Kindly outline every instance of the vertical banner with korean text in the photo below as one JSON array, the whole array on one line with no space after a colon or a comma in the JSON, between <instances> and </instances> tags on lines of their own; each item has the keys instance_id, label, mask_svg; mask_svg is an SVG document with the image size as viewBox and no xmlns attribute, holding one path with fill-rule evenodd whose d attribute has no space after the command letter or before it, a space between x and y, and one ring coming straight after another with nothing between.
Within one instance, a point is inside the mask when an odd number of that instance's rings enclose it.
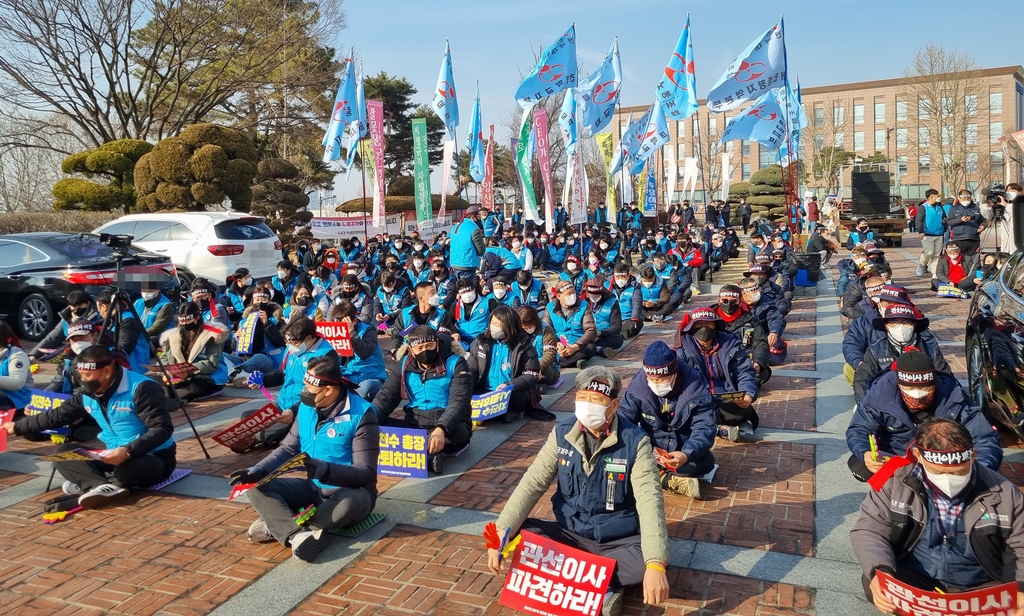
<instances>
[{"instance_id":1,"label":"vertical banner with korean text","mask_svg":"<svg viewBox=\"0 0 1024 616\"><path fill-rule=\"evenodd\" d=\"M552 191L550 148L548 132L548 117L545 108L539 105L533 112L534 131L536 135L538 160L540 167L545 194L544 203L544 221L553 220L554 201Z\"/></svg>"},{"instance_id":2,"label":"vertical banner with korean text","mask_svg":"<svg viewBox=\"0 0 1024 616\"><path fill-rule=\"evenodd\" d=\"M426 222L432 222L433 218L430 185L430 167L429 162L426 118L413 118L412 127L414 161L414 183L417 220L421 225Z\"/></svg>"},{"instance_id":3,"label":"vertical banner with korean text","mask_svg":"<svg viewBox=\"0 0 1024 616\"><path fill-rule=\"evenodd\" d=\"M656 171L653 159L648 158L646 169L646 185L641 187L644 192L643 205L643 213L644 217L657 217L657 184Z\"/></svg>"},{"instance_id":4,"label":"vertical banner with korean text","mask_svg":"<svg viewBox=\"0 0 1024 616\"><path fill-rule=\"evenodd\" d=\"M570 210L571 219L570 224L576 225L586 223L587 219L588 205L588 193L586 181L586 175L583 160L583 148L577 148L575 153L573 169L572 206Z\"/></svg>"},{"instance_id":5,"label":"vertical banner with korean text","mask_svg":"<svg viewBox=\"0 0 1024 616\"><path fill-rule=\"evenodd\" d=\"M610 172L612 159L614 155L614 150L613 135L610 133L603 133L595 136L596 141L600 149L605 166L606 176L606 202L609 208L609 215L611 218L611 206L616 203L613 178ZM628 204L621 204L624 207Z\"/></svg>"},{"instance_id":6,"label":"vertical banner with korean text","mask_svg":"<svg viewBox=\"0 0 1024 616\"><path fill-rule=\"evenodd\" d=\"M455 149L455 141L448 140L443 143L443 154L441 172L442 172L441 181L441 204L438 216L439 218L445 216L446 212L446 202L448 187L451 175L451 167Z\"/></svg>"},{"instance_id":7,"label":"vertical banner with korean text","mask_svg":"<svg viewBox=\"0 0 1024 616\"><path fill-rule=\"evenodd\" d=\"M490 125L490 132L485 154L485 176L482 184L481 205L488 209L492 209L494 205L494 167L493 163L494 149L494 125Z\"/></svg>"},{"instance_id":8,"label":"vertical banner with korean text","mask_svg":"<svg viewBox=\"0 0 1024 616\"><path fill-rule=\"evenodd\" d=\"M384 153L384 138L383 105L382 101L366 100L367 112L368 130L372 144L374 168L373 213L374 226L380 226L380 221L384 218L385 204Z\"/></svg>"},{"instance_id":9,"label":"vertical banner with korean text","mask_svg":"<svg viewBox=\"0 0 1024 616\"><path fill-rule=\"evenodd\" d=\"M515 152L515 160L523 191L523 208L526 219L535 222L539 221L540 217L537 209L532 172L532 161L529 151L529 142L532 129L532 116L531 109L524 109L521 127Z\"/></svg>"}]
</instances>

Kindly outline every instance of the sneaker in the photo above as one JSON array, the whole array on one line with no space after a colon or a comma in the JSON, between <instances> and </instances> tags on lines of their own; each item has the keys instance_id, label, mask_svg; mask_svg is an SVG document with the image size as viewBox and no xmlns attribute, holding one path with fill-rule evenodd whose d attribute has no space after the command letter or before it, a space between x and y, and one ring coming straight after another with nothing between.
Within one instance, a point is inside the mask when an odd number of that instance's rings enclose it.
<instances>
[{"instance_id":1,"label":"sneaker","mask_svg":"<svg viewBox=\"0 0 1024 616\"><path fill-rule=\"evenodd\" d=\"M607 358L611 358L616 354L616 349L612 347L603 347L602 352L603 356Z\"/></svg>"},{"instance_id":2,"label":"sneaker","mask_svg":"<svg viewBox=\"0 0 1024 616\"><path fill-rule=\"evenodd\" d=\"M588 360L585 360L581 359L576 362L576 367L581 370L585 367Z\"/></svg>"},{"instance_id":3,"label":"sneaker","mask_svg":"<svg viewBox=\"0 0 1024 616\"><path fill-rule=\"evenodd\" d=\"M701 500L699 482L696 477L684 477L670 473L666 473L663 483L664 487L671 492L689 497L696 500Z\"/></svg>"},{"instance_id":4,"label":"sneaker","mask_svg":"<svg viewBox=\"0 0 1024 616\"><path fill-rule=\"evenodd\" d=\"M623 598L623 593L620 589L619 591L610 591L606 592L601 613L604 616L620 616L622 610Z\"/></svg>"},{"instance_id":5,"label":"sneaker","mask_svg":"<svg viewBox=\"0 0 1024 616\"><path fill-rule=\"evenodd\" d=\"M548 390L548 385L544 384L539 384L538 387L539 392L542 396L547 394Z\"/></svg>"},{"instance_id":6,"label":"sneaker","mask_svg":"<svg viewBox=\"0 0 1024 616\"><path fill-rule=\"evenodd\" d=\"M717 436L719 437L733 442L738 441L739 435L739 426L733 426L719 425Z\"/></svg>"},{"instance_id":7,"label":"sneaker","mask_svg":"<svg viewBox=\"0 0 1024 616\"><path fill-rule=\"evenodd\" d=\"M429 457L428 464L430 472L439 475L443 474L444 471L443 466L443 460L441 455L434 455ZM515 414L511 414L514 421L515 417ZM510 415L510 413L506 413L506 415Z\"/></svg>"},{"instance_id":8,"label":"sneaker","mask_svg":"<svg viewBox=\"0 0 1024 616\"><path fill-rule=\"evenodd\" d=\"M924 275L925 270L923 266L919 265L918 265L916 269L915 274L916 277L920 277Z\"/></svg>"},{"instance_id":9,"label":"sneaker","mask_svg":"<svg viewBox=\"0 0 1024 616\"><path fill-rule=\"evenodd\" d=\"M321 530L305 530L292 535L290 542L293 556L305 562L312 562L323 550L327 544L328 534Z\"/></svg>"},{"instance_id":10,"label":"sneaker","mask_svg":"<svg viewBox=\"0 0 1024 616\"><path fill-rule=\"evenodd\" d=\"M702 294L697 286L691 286L691 291L693 296L698 296Z\"/></svg>"},{"instance_id":11,"label":"sneaker","mask_svg":"<svg viewBox=\"0 0 1024 616\"><path fill-rule=\"evenodd\" d=\"M653 315L652 319L654 323L663 323L664 321L664 316L660 315Z\"/></svg>"},{"instance_id":12,"label":"sneaker","mask_svg":"<svg viewBox=\"0 0 1024 616\"><path fill-rule=\"evenodd\" d=\"M63 493L67 495L78 495L82 494L82 490L80 486L70 481L64 481L61 488Z\"/></svg>"},{"instance_id":13,"label":"sneaker","mask_svg":"<svg viewBox=\"0 0 1024 616\"><path fill-rule=\"evenodd\" d=\"M121 500L129 495L129 490L110 484L103 484L85 493L79 497L78 502L81 507L88 509L100 508Z\"/></svg>"},{"instance_id":14,"label":"sneaker","mask_svg":"<svg viewBox=\"0 0 1024 616\"><path fill-rule=\"evenodd\" d=\"M274 536L270 532L265 522L261 519L257 519L250 525L246 536L249 541L255 543L264 543L271 542L275 540Z\"/></svg>"},{"instance_id":15,"label":"sneaker","mask_svg":"<svg viewBox=\"0 0 1024 616\"><path fill-rule=\"evenodd\" d=\"M754 429L753 425L751 421L743 421L739 427L739 437L752 437L754 434Z\"/></svg>"},{"instance_id":16,"label":"sneaker","mask_svg":"<svg viewBox=\"0 0 1024 616\"><path fill-rule=\"evenodd\" d=\"M245 382L246 382L251 373L248 372L239 368L234 371L229 376L229 382L237 386L245 386Z\"/></svg>"}]
</instances>

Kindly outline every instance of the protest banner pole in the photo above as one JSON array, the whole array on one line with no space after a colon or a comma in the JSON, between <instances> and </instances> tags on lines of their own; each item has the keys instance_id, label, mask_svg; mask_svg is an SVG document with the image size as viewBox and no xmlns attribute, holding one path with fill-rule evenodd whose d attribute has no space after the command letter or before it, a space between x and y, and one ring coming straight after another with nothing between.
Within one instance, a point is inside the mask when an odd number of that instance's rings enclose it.
<instances>
[{"instance_id":1,"label":"protest banner pole","mask_svg":"<svg viewBox=\"0 0 1024 616\"><path fill-rule=\"evenodd\" d=\"M366 223L368 215L366 201L366 185L365 162L360 152L360 163L362 182L363 221L364 241L363 247L368 251L368 240L367 225Z\"/></svg>"},{"instance_id":2,"label":"protest banner pole","mask_svg":"<svg viewBox=\"0 0 1024 616\"><path fill-rule=\"evenodd\" d=\"M793 158L792 145L790 136L791 132L791 124L789 100L788 96L789 88L787 74L786 85L784 92L786 116L786 134L787 154L789 157L789 165L783 165L782 168L784 174L783 181L785 189L786 199L786 207L785 214L787 218L787 225L790 229L792 245L797 245L796 231L797 227L795 217L789 215L789 209L793 204L794 197L792 184L793 178L793 173L792 164ZM788 180L785 178L788 166Z\"/></svg>"}]
</instances>

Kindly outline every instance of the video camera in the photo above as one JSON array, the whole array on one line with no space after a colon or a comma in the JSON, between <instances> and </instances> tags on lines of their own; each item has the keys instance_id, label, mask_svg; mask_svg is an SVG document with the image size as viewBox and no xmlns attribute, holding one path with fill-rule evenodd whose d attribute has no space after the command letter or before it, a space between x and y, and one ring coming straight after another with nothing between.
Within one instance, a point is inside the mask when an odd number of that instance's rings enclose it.
<instances>
[{"instance_id":1,"label":"video camera","mask_svg":"<svg viewBox=\"0 0 1024 616\"><path fill-rule=\"evenodd\" d=\"M981 189L981 194L986 197L986 202L992 207L992 218L994 221L1001 222L1005 220L1005 213L1007 201L1006 198L1006 190L1004 185L995 181L991 187Z\"/></svg>"},{"instance_id":2,"label":"video camera","mask_svg":"<svg viewBox=\"0 0 1024 616\"><path fill-rule=\"evenodd\" d=\"M99 242L112 248L116 248L129 247L134 239L134 236L125 234L119 234L99 233Z\"/></svg>"}]
</instances>

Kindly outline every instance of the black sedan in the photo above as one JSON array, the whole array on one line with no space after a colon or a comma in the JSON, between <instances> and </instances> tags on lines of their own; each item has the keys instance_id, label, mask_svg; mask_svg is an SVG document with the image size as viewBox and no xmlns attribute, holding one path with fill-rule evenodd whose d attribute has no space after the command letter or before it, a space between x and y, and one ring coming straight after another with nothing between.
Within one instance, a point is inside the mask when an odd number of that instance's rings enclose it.
<instances>
[{"instance_id":1,"label":"black sedan","mask_svg":"<svg viewBox=\"0 0 1024 616\"><path fill-rule=\"evenodd\" d=\"M23 337L33 341L41 340L59 320L58 313L67 303L65 298L71 290L83 289L95 296L101 289L115 281L117 266L114 249L100 242L97 235L40 232L0 236L0 317L13 324ZM158 268L168 275L169 281L165 292L170 292L176 284L174 267L168 257L144 251L138 247L128 246L120 249L124 256L122 265L127 268L142 266Z\"/></svg>"}]
</instances>

